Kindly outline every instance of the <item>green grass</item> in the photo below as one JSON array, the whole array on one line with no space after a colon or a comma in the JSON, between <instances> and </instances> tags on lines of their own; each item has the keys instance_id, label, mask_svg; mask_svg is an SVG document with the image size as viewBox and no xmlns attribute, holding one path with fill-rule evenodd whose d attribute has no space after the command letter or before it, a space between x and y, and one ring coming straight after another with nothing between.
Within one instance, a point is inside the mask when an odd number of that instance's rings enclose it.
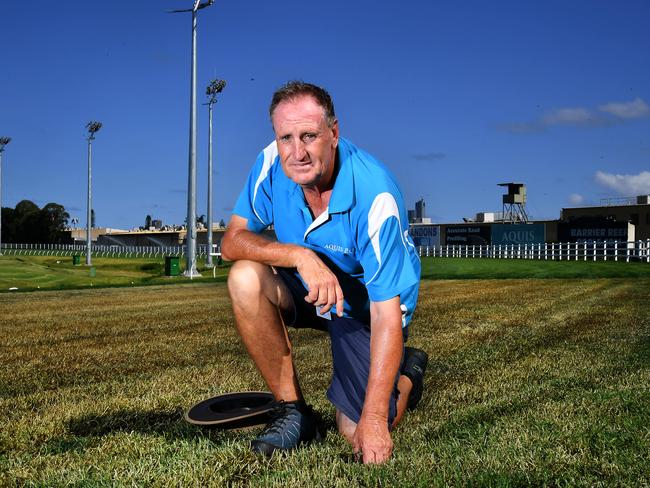
<instances>
[{"instance_id":1,"label":"green grass","mask_svg":"<svg viewBox=\"0 0 650 488\"><path fill-rule=\"evenodd\" d=\"M543 279L556 278L610 278L641 277L650 278L650 263L641 262L589 261L556 261L534 260L459 258L426 258L422 258L422 279L496 279L529 278Z\"/></svg>"},{"instance_id":2,"label":"green grass","mask_svg":"<svg viewBox=\"0 0 650 488\"><path fill-rule=\"evenodd\" d=\"M30 256L0 256L0 293L7 292L14 286L22 291L153 285L184 283L190 280L183 277L164 277L164 262L162 258L92 258L96 276L91 277L89 268L84 265L72 266L72 257ZM635 262L630 263L609 261L605 262L563 261L509 260L450 258L422 258L422 279L496 279L529 278L543 279L552 278L622 278L627 277L650 278L650 264ZM228 270L227 264L217 268L216 280L212 279L212 270L205 268L201 261L198 268L204 277L192 281L196 283L201 281L224 281ZM184 263L182 258L179 263L184 270Z\"/></svg>"},{"instance_id":3,"label":"green grass","mask_svg":"<svg viewBox=\"0 0 650 488\"><path fill-rule=\"evenodd\" d=\"M650 482L650 278L532 280L424 280L409 343L427 350L431 359L423 402L394 432L395 450L392 461L376 467L353 464L351 449L334 430L334 411L324 396L331 372L328 339L317 331L291 331L297 366L308 401L323 414L330 430L325 442L280 458L262 459L249 452L248 443L255 432L227 432L197 428L183 422L182 411L202 399L231 391L264 389L263 382L244 352L235 331L224 283L58 291L0 295L0 458L0 486L422 486L647 486Z\"/></svg>"},{"instance_id":4,"label":"green grass","mask_svg":"<svg viewBox=\"0 0 650 488\"><path fill-rule=\"evenodd\" d=\"M96 276L91 276L90 268L84 265L73 266L71 256L60 257L52 256L6 256L0 256L0 292L6 292L13 287L21 291L27 291L51 289L74 289L96 287L137 286L183 283L190 280L181 276L164 277L164 258L93 258L93 266ZM219 266L216 271L216 280L214 280L212 270L201 266L203 262L199 262L199 269L203 277L191 281L224 281L227 274L227 266ZM181 258L181 271L185 269Z\"/></svg>"}]
</instances>

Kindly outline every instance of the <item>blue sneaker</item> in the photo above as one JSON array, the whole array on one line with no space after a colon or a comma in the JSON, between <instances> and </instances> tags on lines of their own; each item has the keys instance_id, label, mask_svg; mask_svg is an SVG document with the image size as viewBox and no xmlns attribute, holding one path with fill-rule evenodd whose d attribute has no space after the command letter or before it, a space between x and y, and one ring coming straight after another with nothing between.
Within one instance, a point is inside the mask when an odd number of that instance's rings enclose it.
<instances>
[{"instance_id":1,"label":"blue sneaker","mask_svg":"<svg viewBox=\"0 0 650 488\"><path fill-rule=\"evenodd\" d=\"M263 431L251 444L252 451L260 454L271 455L276 451L286 451L294 449L299 446L310 443L314 441L319 442L325 437L325 433L321 426L320 419L310 406L302 400L294 402L279 401L272 412L272 418Z\"/></svg>"}]
</instances>

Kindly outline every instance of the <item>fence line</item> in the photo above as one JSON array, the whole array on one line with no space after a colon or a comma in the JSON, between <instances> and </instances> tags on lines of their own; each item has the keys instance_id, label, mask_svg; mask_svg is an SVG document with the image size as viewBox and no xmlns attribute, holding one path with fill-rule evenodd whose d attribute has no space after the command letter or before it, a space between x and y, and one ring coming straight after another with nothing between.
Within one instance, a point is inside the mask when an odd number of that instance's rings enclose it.
<instances>
[{"instance_id":1,"label":"fence line","mask_svg":"<svg viewBox=\"0 0 650 488\"><path fill-rule=\"evenodd\" d=\"M528 244L474 245L418 246L419 256L428 257L510 259L526 259L568 261L593 261L600 260L645 262L650 264L650 239L634 241L573 242L558 243Z\"/></svg>"},{"instance_id":2,"label":"fence line","mask_svg":"<svg viewBox=\"0 0 650 488\"><path fill-rule=\"evenodd\" d=\"M650 263L650 240L628 241L578 242L531 244L418 246L419 256L426 257L509 259L527 259L567 261L590 261L603 260ZM144 257L151 258L169 256L184 256L186 252L185 246L112 246L92 246L92 255L99 257L118 257L131 258ZM86 255L86 245L52 244L21 244L3 243L0 249L4 255L48 255L59 256ZM208 245L198 245L196 257L207 257ZM213 254L220 251L219 245L213 245Z\"/></svg>"},{"instance_id":3,"label":"fence line","mask_svg":"<svg viewBox=\"0 0 650 488\"><path fill-rule=\"evenodd\" d=\"M169 256L178 256L183 257L186 253L186 246L136 246L92 245L92 255L98 257L110 257L133 258L144 257L151 258ZM9 255L36 255L69 256L76 255L85 256L86 252L86 246L75 244L26 244L2 243L0 249L2 254ZM199 245L197 248L197 257L206 257L208 250L208 245Z\"/></svg>"}]
</instances>

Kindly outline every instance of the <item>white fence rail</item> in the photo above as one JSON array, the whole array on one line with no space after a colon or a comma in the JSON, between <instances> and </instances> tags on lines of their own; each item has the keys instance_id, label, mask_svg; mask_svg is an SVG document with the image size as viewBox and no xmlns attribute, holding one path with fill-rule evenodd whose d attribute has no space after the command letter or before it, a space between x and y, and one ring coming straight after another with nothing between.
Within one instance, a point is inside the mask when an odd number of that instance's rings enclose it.
<instances>
[{"instance_id":1,"label":"white fence rail","mask_svg":"<svg viewBox=\"0 0 650 488\"><path fill-rule=\"evenodd\" d=\"M603 260L650 263L650 238L649 240L562 243L491 245L452 245L427 247L421 246L417 248L421 257L511 259L525 259L571 261L590 261ZM92 246L93 255L99 257L119 257L132 258L143 257L152 258L172 255L184 257L186 251L184 246ZM11 255L49 255L58 256L85 255L86 245L40 244L20 244L2 243L2 254ZM207 257L208 245L198 245L197 250L197 257ZM217 245L213 245L213 256L220 251Z\"/></svg>"},{"instance_id":2,"label":"white fence rail","mask_svg":"<svg viewBox=\"0 0 650 488\"><path fill-rule=\"evenodd\" d=\"M92 245L92 255L98 257L114 257L133 258L144 257L149 258L162 257L170 255L177 256L184 256L186 252L185 246L104 246ZM86 245L48 244L21 244L3 243L1 247L2 254L9 255L44 255L61 256L86 255ZM199 245L197 248L197 257L205 257L208 250L208 245Z\"/></svg>"},{"instance_id":3,"label":"white fence rail","mask_svg":"<svg viewBox=\"0 0 650 488\"><path fill-rule=\"evenodd\" d=\"M417 248L421 257L473 258L504 259L524 259L570 261L593 261L600 260L645 262L650 263L650 239L643 241L614 241L592 242L558 243L530 244L484 245L453 245L426 247L422 246Z\"/></svg>"}]
</instances>

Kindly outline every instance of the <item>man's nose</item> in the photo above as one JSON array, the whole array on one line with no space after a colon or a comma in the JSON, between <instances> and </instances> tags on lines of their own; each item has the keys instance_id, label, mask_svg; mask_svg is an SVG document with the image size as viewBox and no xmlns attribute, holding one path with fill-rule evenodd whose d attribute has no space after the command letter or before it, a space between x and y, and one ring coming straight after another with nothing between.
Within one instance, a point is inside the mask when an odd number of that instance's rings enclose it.
<instances>
[{"instance_id":1,"label":"man's nose","mask_svg":"<svg viewBox=\"0 0 650 488\"><path fill-rule=\"evenodd\" d=\"M294 140L294 143L292 148L293 154L294 159L301 161L305 158L307 153L305 148L305 144L301 140L297 139L298 140Z\"/></svg>"}]
</instances>

